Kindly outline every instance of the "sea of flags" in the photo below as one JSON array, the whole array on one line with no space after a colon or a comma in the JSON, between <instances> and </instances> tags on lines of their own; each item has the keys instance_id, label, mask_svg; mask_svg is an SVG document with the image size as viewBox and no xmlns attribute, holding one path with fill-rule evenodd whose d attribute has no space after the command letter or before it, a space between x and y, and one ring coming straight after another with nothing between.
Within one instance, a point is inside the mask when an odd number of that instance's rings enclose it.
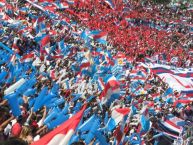
<instances>
[{"instance_id":1,"label":"sea of flags","mask_svg":"<svg viewBox=\"0 0 193 145\"><path fill-rule=\"evenodd\" d=\"M119 51L114 57L111 50L104 50L100 48L93 50L92 42L95 41L102 45L108 45L108 33L100 30L94 30L85 29L75 33L72 37L78 39L75 41L83 43L88 50L78 50L64 39L58 40L54 46L52 43L52 39L58 32L54 30L50 30L48 35L46 31L51 28L45 22L45 16L36 19L31 27L26 27L20 30L22 33L34 29L36 34L31 37L40 45L40 50L35 50L25 53L21 58L18 54L20 49L17 45L17 40L12 44L12 49L0 42L1 49L0 58L3 63L9 60L8 65L9 70L2 70L0 74L0 83L7 81L12 84L4 92L4 99L7 99L13 115L17 117L21 115L22 95L27 96L29 100L29 106L35 113L45 105L49 110L48 114L45 119L44 123L51 131L31 145L59 144L60 145L71 143L83 139L88 144L96 137L96 143L105 145L108 144L105 134L114 130L114 136L116 144L123 144L128 140L134 144L141 144L143 136L149 132L152 126L152 122L150 121L149 114L161 111L161 106L153 107L156 103L161 104L160 97L165 98L166 102L178 108L192 102L193 90L193 69L177 68L162 64L150 63L142 63L132 64L134 60ZM56 13L56 9L68 9L71 4L74 4L74 1L58 2L51 4L54 1L50 0L46 2L41 1L41 7L31 1L30 3L42 10L47 12L48 17L53 17L66 29L73 29L74 24L68 22L62 23L60 15ZM159 129L162 129L156 137L164 135L176 138L180 137L183 132L183 127L185 123L182 119L172 116L159 121ZM147 93L152 86L145 83L154 79L151 75L156 74L163 82L168 84L168 87L163 94L157 93L153 94ZM98 98L98 103L96 107L103 112L103 106L111 107L111 112L104 112L104 121L96 114L90 115L91 108L79 101L84 98L88 104L93 98ZM58 82L68 91L75 88L76 92L70 93L72 97L72 102L76 104L73 109L73 114L68 114L71 104L58 94L60 90ZM136 115L139 127L135 133L131 134L129 138L124 137L127 129L128 121L131 117ZM68 60L69 69L76 75L70 79L69 74L65 80L61 79L66 76L67 72L62 70L59 71L55 66L58 62ZM49 78L54 82L50 90L46 85L37 93L35 86L37 77L42 80ZM114 107L113 104L122 99L126 99L123 101L130 101L131 106L119 106L121 103ZM11 24L13 20L5 13L0 13L1 19ZM110 0L103 1L113 9L116 8L114 2ZM92 85L96 88L91 96L87 96L89 90ZM141 100L141 98L131 101L140 96L144 97L147 96L153 100ZM23 7L19 10L23 14L28 13L29 9ZM11 27L17 27L21 24L15 22L14 25L8 25ZM82 132L81 137L76 135L77 131ZM50 69L46 68L45 64L50 64ZM2 1L0 6L4 6L6 2ZM104 127L101 129L101 122L104 122ZM26 72L30 70L32 71L29 76ZM138 104L146 106L141 109ZM59 108L60 104L64 104L63 108ZM180 96L175 95L176 90ZM172 62L177 62L174 58ZM35 67L39 65L39 70ZM128 83L128 77L131 81ZM85 119L86 115L90 116ZM37 97L30 97L35 95ZM87 76L89 79L85 79Z\"/></svg>"}]
</instances>

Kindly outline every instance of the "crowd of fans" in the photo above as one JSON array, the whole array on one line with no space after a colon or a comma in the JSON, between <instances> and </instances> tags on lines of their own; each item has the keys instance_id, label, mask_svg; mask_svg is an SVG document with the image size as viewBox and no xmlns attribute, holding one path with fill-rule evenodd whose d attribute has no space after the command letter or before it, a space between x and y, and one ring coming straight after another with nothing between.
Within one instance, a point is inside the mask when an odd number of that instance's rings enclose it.
<instances>
[{"instance_id":1,"label":"crowd of fans","mask_svg":"<svg viewBox=\"0 0 193 145\"><path fill-rule=\"evenodd\" d=\"M192 48L192 34L189 32L192 32L192 11L185 9L180 9L180 7L174 9L165 7L164 5L151 5L151 3L141 3L136 1L132 1L125 4L121 3L117 5L115 9L105 9L109 6L95 3L95 5L90 4L89 2L86 4L76 6L74 11L79 13L76 14L79 18L81 15L85 15L88 20L79 20L91 29L100 29L108 32L109 36L109 42L111 43L119 49L124 51L135 58L139 56L135 56L141 54L145 57L146 56L146 51L149 50L152 52L151 55L165 55L165 59L169 62L172 58L171 54L177 54L179 59L179 66L183 66L185 63L180 63L185 60L191 59L188 54ZM134 22L134 26L126 22L128 19ZM161 31L156 29L156 28L161 29ZM182 56L179 54L183 54ZM79 7L79 9L76 8Z\"/></svg>"},{"instance_id":2,"label":"crowd of fans","mask_svg":"<svg viewBox=\"0 0 193 145\"><path fill-rule=\"evenodd\" d=\"M164 121L168 115L172 115L186 121L184 128L185 133L178 135L185 143L192 133L189 128L192 124L193 107L192 103L188 103L181 108L175 107L174 102L183 95L179 92L175 92L169 97L174 101L170 103L165 95L169 87L167 84L156 75L142 66L140 62L145 62L147 58L155 62L174 65L178 67L192 67L193 63L191 51L193 50L192 21L192 11L178 7L169 8L163 5L156 5L146 1L115 2L113 8L106 3L98 0L92 1L76 1L66 9L50 9L52 4L36 3L49 10L49 12L42 11L26 2L18 5L17 3L11 4L7 3L0 10L8 17L0 20L1 33L0 42L12 49L16 53L10 53L1 46L0 51L0 79L0 102L0 137L3 144L30 144L39 139L75 114L83 105L87 103L87 110L83 117L83 123L87 120L94 114L98 117L101 123L99 127L109 144L112 144L119 135L118 130L121 124L120 122L112 132L105 129L107 125L106 117L110 118L112 111L116 108L130 108L134 105L136 112L129 116L127 122L124 127L124 137L122 137L125 143L132 144L130 137L133 133L140 133L140 115L143 114L144 108L148 111L149 119L151 123L151 128L141 139L144 144L150 145L156 142L163 142L166 144L173 144L174 138L162 136L154 139L154 136L164 129L160 125L160 121ZM101 93L95 77L103 77L114 72L109 66L114 67L119 53L130 60L125 63L121 63L120 72L125 73L119 81L121 89L124 93L118 98L115 98L112 102L101 105L99 98ZM35 92L28 94L28 88L23 86L26 90L22 91L18 89L14 92L17 96L21 112L21 116L14 116L10 107L9 101L6 97L5 90L22 78L29 80L33 78L36 80L31 89ZM89 47L87 42L79 36L85 30L99 30L107 32L107 44L102 44L94 40L90 40ZM57 99L50 103L44 104L39 108L35 108L35 101L44 90L46 90L46 95L53 93ZM38 54L41 50L41 46L37 37L43 34L51 36L47 53L42 54ZM70 144L83 143L85 138L86 133L77 131L77 134L71 139ZM33 60L29 62L21 61L23 56L30 53L34 54ZM89 61L91 65L89 69L83 70L81 64L83 60ZM57 110L58 116L49 121L48 117L54 109ZM44 23L37 31L34 25L38 22ZM65 44L65 49L60 49L59 44L63 39ZM90 144L97 144L97 138L93 138ZM105 62L107 54L112 64ZM139 78L135 77L141 72L146 73ZM27 11L23 12L21 7L28 7ZM9 20L14 20L14 23L9 23ZM78 98L76 94L82 94ZM18 9L20 13L15 13ZM17 52L21 58L16 55Z\"/></svg>"}]
</instances>

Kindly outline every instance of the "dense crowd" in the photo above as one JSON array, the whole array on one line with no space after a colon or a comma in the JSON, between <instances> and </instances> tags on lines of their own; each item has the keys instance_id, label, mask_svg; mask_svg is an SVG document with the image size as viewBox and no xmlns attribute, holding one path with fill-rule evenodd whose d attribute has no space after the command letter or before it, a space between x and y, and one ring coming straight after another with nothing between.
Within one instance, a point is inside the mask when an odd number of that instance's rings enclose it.
<instances>
[{"instance_id":1,"label":"dense crowd","mask_svg":"<svg viewBox=\"0 0 193 145\"><path fill-rule=\"evenodd\" d=\"M147 68L142 64L148 61L155 63L168 64L177 67L188 68L192 68L193 63L191 51L193 51L192 20L192 11L178 7L169 8L163 5L156 5L149 2L131 1L124 3L120 1L114 2L114 8L103 1L78 1L78 0L65 9L58 9L51 3L36 3L48 11L43 11L27 2L16 4L5 3L0 9L2 16L0 20L0 26L2 29L0 39L1 44L0 49L0 91L0 137L3 144L30 144L34 143L72 117L86 104L86 108L80 124L77 128L76 132L70 139L69 144L102 144L106 142L109 144L144 144L149 145L158 143L169 144L184 144L191 140L192 134L191 130L193 110L192 101L184 103L175 103L185 96L179 92L174 90L170 93L170 87L154 73L150 68ZM105 90L98 82L102 77L103 83L108 84L108 78L114 76L118 83L119 93L111 96L111 98L103 102L101 95ZM172 131L168 134L163 122L167 120L169 116L175 117L182 122L185 122L182 126L183 130L178 132ZM109 127L111 116L116 109L126 109L130 110L124 116L113 128ZM106 42L101 42L87 35L92 32L97 30L107 33ZM12 85L23 80L26 81L12 92L7 91ZM93 123L90 129L82 129L84 124L92 118ZM49 43L42 47L42 40L49 35ZM93 135L96 131L100 132L106 141L102 140L97 135ZM145 115L145 125L140 121ZM131 136L135 134L139 135L140 139Z\"/></svg>"},{"instance_id":2,"label":"dense crowd","mask_svg":"<svg viewBox=\"0 0 193 145\"><path fill-rule=\"evenodd\" d=\"M151 56L158 55L160 58L163 54L165 59L170 62L173 56L177 54L180 61L177 62L182 63L177 65L182 66L186 63L182 61L190 59L188 54L192 49L192 34L189 32L192 31L192 11L190 11L178 8L173 9L158 5L159 6L153 5L152 8L150 3L143 3L132 1L131 3L127 3L124 6L123 3L118 4L115 9L110 9L106 10L107 5L103 5L95 3L95 5L90 4L88 1L87 5L77 5L74 11L79 13L74 15L83 15L87 16L87 20L80 21L93 30L100 29L108 32L109 36L109 42L111 43L119 49L124 51L129 55L134 56L135 59L138 55L142 55L142 57L148 56L145 52L150 51ZM134 21L133 25L127 22L128 19ZM161 31L156 29L156 28L161 29ZM177 23L175 19L179 20ZM78 6L81 9L77 9Z\"/></svg>"}]
</instances>

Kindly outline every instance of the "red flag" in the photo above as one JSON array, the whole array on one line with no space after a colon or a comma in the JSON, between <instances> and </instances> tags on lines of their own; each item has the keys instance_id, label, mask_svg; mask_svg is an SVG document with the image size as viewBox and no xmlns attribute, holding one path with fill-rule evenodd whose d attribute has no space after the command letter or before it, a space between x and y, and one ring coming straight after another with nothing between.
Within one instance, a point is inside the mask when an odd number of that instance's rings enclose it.
<instances>
[{"instance_id":1,"label":"red flag","mask_svg":"<svg viewBox=\"0 0 193 145\"><path fill-rule=\"evenodd\" d=\"M13 44L12 47L13 50L18 53L20 52L20 48L15 44Z\"/></svg>"},{"instance_id":2,"label":"red flag","mask_svg":"<svg viewBox=\"0 0 193 145\"><path fill-rule=\"evenodd\" d=\"M32 52L28 54L27 54L22 57L20 61L23 62L29 62L33 60L35 56L33 52Z\"/></svg>"},{"instance_id":3,"label":"red flag","mask_svg":"<svg viewBox=\"0 0 193 145\"><path fill-rule=\"evenodd\" d=\"M48 35L44 37L41 41L41 46L43 47L47 45L50 41L50 36Z\"/></svg>"},{"instance_id":4,"label":"red flag","mask_svg":"<svg viewBox=\"0 0 193 145\"><path fill-rule=\"evenodd\" d=\"M117 93L118 92L120 88L120 83L116 80L117 79L113 76L109 78L107 82L107 84L106 84L104 89L99 97L99 98L102 102L103 103L104 103L110 98L113 93Z\"/></svg>"},{"instance_id":5,"label":"red flag","mask_svg":"<svg viewBox=\"0 0 193 145\"><path fill-rule=\"evenodd\" d=\"M50 76L54 81L56 79L55 70L55 69L51 70L50 71Z\"/></svg>"},{"instance_id":6,"label":"red flag","mask_svg":"<svg viewBox=\"0 0 193 145\"><path fill-rule=\"evenodd\" d=\"M46 144L53 145L59 145L68 144L68 142L73 134L74 134L75 130L79 123L83 115L85 108L86 110L86 105L84 105L82 109L76 114L68 120L58 127L44 136L39 140L31 144L32 145L48 145Z\"/></svg>"},{"instance_id":7,"label":"red flag","mask_svg":"<svg viewBox=\"0 0 193 145\"><path fill-rule=\"evenodd\" d=\"M106 32L100 32L100 33L92 37L96 40L97 39L103 38L101 37L106 37L108 33Z\"/></svg>"},{"instance_id":8,"label":"red flag","mask_svg":"<svg viewBox=\"0 0 193 145\"><path fill-rule=\"evenodd\" d=\"M85 62L81 64L80 69L82 70L84 68L90 67L91 63L90 65L90 62Z\"/></svg>"}]
</instances>

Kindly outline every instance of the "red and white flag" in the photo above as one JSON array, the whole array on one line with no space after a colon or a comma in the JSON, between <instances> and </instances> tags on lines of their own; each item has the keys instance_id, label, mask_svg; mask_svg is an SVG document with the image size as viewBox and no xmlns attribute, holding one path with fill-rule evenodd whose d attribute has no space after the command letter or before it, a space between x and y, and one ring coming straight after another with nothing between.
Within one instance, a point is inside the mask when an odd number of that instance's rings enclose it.
<instances>
[{"instance_id":1,"label":"red and white flag","mask_svg":"<svg viewBox=\"0 0 193 145\"><path fill-rule=\"evenodd\" d=\"M50 42L50 35L48 35L44 37L41 41L41 46L44 47Z\"/></svg>"},{"instance_id":2,"label":"red and white flag","mask_svg":"<svg viewBox=\"0 0 193 145\"><path fill-rule=\"evenodd\" d=\"M44 136L39 140L31 144L32 145L67 145L72 135L74 134L77 127L83 115L85 108L86 110L86 105L84 105L82 109L76 114L61 125L60 126L56 128L52 131Z\"/></svg>"},{"instance_id":3,"label":"red and white flag","mask_svg":"<svg viewBox=\"0 0 193 145\"><path fill-rule=\"evenodd\" d=\"M50 76L54 81L56 78L56 76L55 69L51 69L53 70L50 70Z\"/></svg>"},{"instance_id":4,"label":"red and white flag","mask_svg":"<svg viewBox=\"0 0 193 145\"><path fill-rule=\"evenodd\" d=\"M30 53L29 53L23 56L20 61L23 62L28 62L32 61L35 57L34 53L32 52Z\"/></svg>"},{"instance_id":5,"label":"red and white flag","mask_svg":"<svg viewBox=\"0 0 193 145\"><path fill-rule=\"evenodd\" d=\"M100 96L99 95L99 99L100 99L102 104L106 103L109 98L110 100L111 95L114 94L118 93L120 90L120 84L113 75L112 77L110 77L105 85L105 87Z\"/></svg>"}]
</instances>

